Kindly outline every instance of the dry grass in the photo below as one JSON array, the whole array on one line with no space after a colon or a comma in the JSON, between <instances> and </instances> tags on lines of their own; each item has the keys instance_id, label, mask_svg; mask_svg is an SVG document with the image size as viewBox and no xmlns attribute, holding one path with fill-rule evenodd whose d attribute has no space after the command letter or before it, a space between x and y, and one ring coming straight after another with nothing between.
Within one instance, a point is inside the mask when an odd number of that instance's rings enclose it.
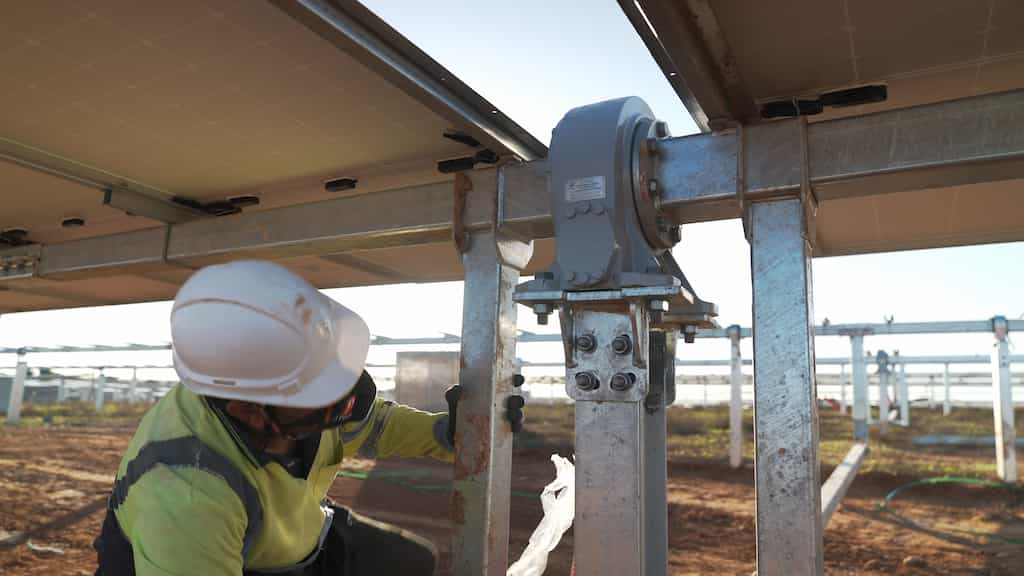
<instances>
[{"instance_id":1,"label":"dry grass","mask_svg":"<svg viewBox=\"0 0 1024 576\"><path fill-rule=\"evenodd\" d=\"M23 406L19 426L49 425L76 426L113 425L135 426L152 404L142 403L134 404L109 402L104 405L102 414L97 414L93 402L68 402L59 404L38 404L28 403Z\"/></svg>"},{"instance_id":2,"label":"dry grass","mask_svg":"<svg viewBox=\"0 0 1024 576\"><path fill-rule=\"evenodd\" d=\"M984 478L995 478L994 454L992 447L921 447L912 445L912 437L925 434L943 434L977 436L991 436L993 423L991 410L972 408L955 409L949 417L943 417L940 409L912 408L910 428L890 424L887 436L879 436L877 424L872 427L871 454L863 464L862 473L876 472L898 476L918 477L944 475L965 475ZM726 461L729 449L728 410L726 406L691 407L672 407L668 413L668 451L670 458L684 460ZM134 426L150 406L145 404L106 403L102 414L97 414L91 402L71 402L58 405L25 404L19 426ZM543 448L572 446L574 434L574 406L570 403L558 404L535 404L527 406L527 427L515 440L518 448ZM852 423L850 417L822 407L819 411L819 458L823 467L829 469L840 461L852 445ZM744 459L753 461L753 411L747 408L743 415L744 441ZM1024 412L1018 411L1016 422L1019 437L1024 437Z\"/></svg>"}]
</instances>

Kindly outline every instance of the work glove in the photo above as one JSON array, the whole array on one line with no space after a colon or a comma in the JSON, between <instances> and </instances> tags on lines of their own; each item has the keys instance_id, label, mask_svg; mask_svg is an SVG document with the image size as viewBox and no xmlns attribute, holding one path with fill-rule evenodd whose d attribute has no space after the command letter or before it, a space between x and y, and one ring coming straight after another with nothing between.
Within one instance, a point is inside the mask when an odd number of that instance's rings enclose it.
<instances>
[{"instance_id":1,"label":"work glove","mask_svg":"<svg viewBox=\"0 0 1024 576\"><path fill-rule=\"evenodd\" d=\"M447 389L445 393L445 398L448 405L448 417L447 440L454 447L456 427L458 404L461 399L463 391L461 385L456 384ZM505 406L505 417L509 422L513 433L518 433L523 429L525 400L521 395L513 394L506 399ZM522 375L516 373L513 377L513 386L518 389L525 381Z\"/></svg>"}]
</instances>

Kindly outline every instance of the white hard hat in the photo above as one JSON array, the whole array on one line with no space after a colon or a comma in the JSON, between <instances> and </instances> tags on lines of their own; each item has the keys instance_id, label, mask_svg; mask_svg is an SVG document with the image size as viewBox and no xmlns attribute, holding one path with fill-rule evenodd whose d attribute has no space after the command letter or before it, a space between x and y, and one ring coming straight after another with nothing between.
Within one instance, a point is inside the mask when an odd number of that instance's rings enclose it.
<instances>
[{"instance_id":1,"label":"white hard hat","mask_svg":"<svg viewBox=\"0 0 1024 576\"><path fill-rule=\"evenodd\" d=\"M171 317L174 366L183 383L195 393L218 398L242 400L274 406L317 408L333 404L352 390L364 369L370 338L367 325L358 315L324 295L302 278L278 264L262 261L239 261L206 267L194 273L179 291L175 299Z\"/></svg>"}]
</instances>

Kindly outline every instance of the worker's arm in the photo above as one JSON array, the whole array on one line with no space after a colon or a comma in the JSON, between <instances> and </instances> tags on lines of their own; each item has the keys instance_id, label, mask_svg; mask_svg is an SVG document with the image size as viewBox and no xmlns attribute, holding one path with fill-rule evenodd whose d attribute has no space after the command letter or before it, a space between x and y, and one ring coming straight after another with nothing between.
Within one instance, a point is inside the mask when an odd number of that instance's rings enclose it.
<instances>
[{"instance_id":1,"label":"worker's arm","mask_svg":"<svg viewBox=\"0 0 1024 576\"><path fill-rule=\"evenodd\" d=\"M447 438L448 415L424 412L411 407L377 398L366 421L357 426L347 426L341 429L345 453L358 453L363 456L376 458L399 457L429 457L450 462L454 460L454 450Z\"/></svg>"},{"instance_id":2,"label":"worker's arm","mask_svg":"<svg viewBox=\"0 0 1024 576\"><path fill-rule=\"evenodd\" d=\"M130 518L131 522L121 522L121 528L132 547L136 574L140 576L241 576L243 568L242 549L247 520L245 510L239 498L225 481L203 470L160 466L150 471L131 487L125 501L119 508L119 517Z\"/></svg>"}]
</instances>

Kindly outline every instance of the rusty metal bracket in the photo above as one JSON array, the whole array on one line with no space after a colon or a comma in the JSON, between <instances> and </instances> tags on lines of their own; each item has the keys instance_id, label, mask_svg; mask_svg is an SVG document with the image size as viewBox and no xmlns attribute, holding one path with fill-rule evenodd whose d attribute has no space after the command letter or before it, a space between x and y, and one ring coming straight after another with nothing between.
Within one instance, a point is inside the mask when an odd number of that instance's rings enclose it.
<instances>
[{"instance_id":1,"label":"rusty metal bracket","mask_svg":"<svg viewBox=\"0 0 1024 576\"><path fill-rule=\"evenodd\" d=\"M464 254L469 247L470 237L465 228L464 217L467 195L472 189L472 181L463 172L457 172L455 176L453 192L452 238L458 254Z\"/></svg>"}]
</instances>

